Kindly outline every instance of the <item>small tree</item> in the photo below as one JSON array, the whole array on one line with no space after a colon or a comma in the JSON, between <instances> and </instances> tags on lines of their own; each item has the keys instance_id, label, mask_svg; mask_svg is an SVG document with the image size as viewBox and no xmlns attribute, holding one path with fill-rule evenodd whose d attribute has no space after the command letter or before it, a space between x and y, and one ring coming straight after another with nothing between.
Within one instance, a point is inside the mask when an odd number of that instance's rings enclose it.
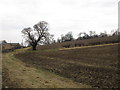
<instances>
[{"instance_id":1,"label":"small tree","mask_svg":"<svg viewBox=\"0 0 120 90\"><path fill-rule=\"evenodd\" d=\"M89 35L88 34L84 32L83 35L84 33L83 39L89 39Z\"/></svg>"},{"instance_id":2,"label":"small tree","mask_svg":"<svg viewBox=\"0 0 120 90\"><path fill-rule=\"evenodd\" d=\"M29 27L28 28L24 28L22 31L22 33L23 33L25 37L27 42L31 45L33 50L36 50L36 46L43 40L46 38L47 38L48 32L48 23L44 21L42 21L38 23L33 26L33 29Z\"/></svg>"},{"instance_id":3,"label":"small tree","mask_svg":"<svg viewBox=\"0 0 120 90\"><path fill-rule=\"evenodd\" d=\"M73 36L72 32L68 32L65 36L65 41L72 41L74 39Z\"/></svg>"},{"instance_id":4,"label":"small tree","mask_svg":"<svg viewBox=\"0 0 120 90\"><path fill-rule=\"evenodd\" d=\"M65 42L65 37L62 33L60 42Z\"/></svg>"},{"instance_id":5,"label":"small tree","mask_svg":"<svg viewBox=\"0 0 120 90\"><path fill-rule=\"evenodd\" d=\"M118 29L117 29L113 31L112 36L119 36L120 34L120 30Z\"/></svg>"},{"instance_id":6,"label":"small tree","mask_svg":"<svg viewBox=\"0 0 120 90\"><path fill-rule=\"evenodd\" d=\"M81 40L82 38L83 31L82 33L81 31L78 35L78 36L77 40Z\"/></svg>"},{"instance_id":7,"label":"small tree","mask_svg":"<svg viewBox=\"0 0 120 90\"><path fill-rule=\"evenodd\" d=\"M97 35L95 31L89 31L89 38L93 38L98 36Z\"/></svg>"},{"instance_id":8,"label":"small tree","mask_svg":"<svg viewBox=\"0 0 120 90\"><path fill-rule=\"evenodd\" d=\"M58 37L57 42L57 43L61 43L61 41Z\"/></svg>"},{"instance_id":9,"label":"small tree","mask_svg":"<svg viewBox=\"0 0 120 90\"><path fill-rule=\"evenodd\" d=\"M101 32L99 36L102 37L107 37L108 35L106 31L102 32L104 33Z\"/></svg>"},{"instance_id":10,"label":"small tree","mask_svg":"<svg viewBox=\"0 0 120 90\"><path fill-rule=\"evenodd\" d=\"M64 35L62 33L61 38L61 42L71 41L74 40L72 32L68 32L68 33Z\"/></svg>"}]
</instances>

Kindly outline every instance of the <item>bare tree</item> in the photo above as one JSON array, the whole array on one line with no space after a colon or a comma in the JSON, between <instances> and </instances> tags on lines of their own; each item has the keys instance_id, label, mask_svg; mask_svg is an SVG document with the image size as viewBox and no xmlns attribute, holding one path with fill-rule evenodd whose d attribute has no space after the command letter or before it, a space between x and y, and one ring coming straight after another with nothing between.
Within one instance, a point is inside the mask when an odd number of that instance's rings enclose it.
<instances>
[{"instance_id":1,"label":"bare tree","mask_svg":"<svg viewBox=\"0 0 120 90\"><path fill-rule=\"evenodd\" d=\"M23 33L25 37L27 42L31 45L33 50L36 50L36 46L43 40L47 37L48 33L48 23L44 21L42 21L38 23L33 26L33 29L29 27L28 28L24 28L22 31L22 33Z\"/></svg>"},{"instance_id":2,"label":"bare tree","mask_svg":"<svg viewBox=\"0 0 120 90\"><path fill-rule=\"evenodd\" d=\"M43 44L46 45L54 43L54 37L53 39L54 35L53 34L47 33L47 37L44 39Z\"/></svg>"}]
</instances>

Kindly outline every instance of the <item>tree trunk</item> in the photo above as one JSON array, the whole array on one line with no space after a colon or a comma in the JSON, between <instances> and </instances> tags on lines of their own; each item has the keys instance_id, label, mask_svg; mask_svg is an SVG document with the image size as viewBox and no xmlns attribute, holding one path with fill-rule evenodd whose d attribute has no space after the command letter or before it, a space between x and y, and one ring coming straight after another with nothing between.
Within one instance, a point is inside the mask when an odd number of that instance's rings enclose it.
<instances>
[{"instance_id":1,"label":"tree trunk","mask_svg":"<svg viewBox=\"0 0 120 90\"><path fill-rule=\"evenodd\" d=\"M32 48L32 50L36 50L36 46L38 45L33 45Z\"/></svg>"}]
</instances>

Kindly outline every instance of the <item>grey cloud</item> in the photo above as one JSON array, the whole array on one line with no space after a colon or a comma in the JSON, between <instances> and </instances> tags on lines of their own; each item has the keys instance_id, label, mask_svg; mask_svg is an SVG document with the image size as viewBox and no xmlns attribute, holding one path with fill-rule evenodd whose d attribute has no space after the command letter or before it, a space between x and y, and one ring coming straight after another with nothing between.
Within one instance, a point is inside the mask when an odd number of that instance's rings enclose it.
<instances>
[{"instance_id":1,"label":"grey cloud","mask_svg":"<svg viewBox=\"0 0 120 90\"><path fill-rule=\"evenodd\" d=\"M4 8L5 9L1 10L2 13L0 17L2 22L0 22L0 26L3 33L7 33L4 31L9 31L14 32L14 35L12 33L13 36L17 34L21 35L21 29L25 28L26 27L31 27L36 23L37 23L42 20L43 20L47 21L50 25L50 32L54 34L57 38L61 34L68 33L66 32L71 31L75 33L76 35L78 32L85 31L94 30L98 31L107 29L108 30L117 27L116 16L117 18L117 0L1 0L0 7ZM18 41L13 38L15 37L6 37L3 35L4 38L9 39L14 39L14 41ZM17 37L19 41L21 37L18 37L17 35Z\"/></svg>"}]
</instances>

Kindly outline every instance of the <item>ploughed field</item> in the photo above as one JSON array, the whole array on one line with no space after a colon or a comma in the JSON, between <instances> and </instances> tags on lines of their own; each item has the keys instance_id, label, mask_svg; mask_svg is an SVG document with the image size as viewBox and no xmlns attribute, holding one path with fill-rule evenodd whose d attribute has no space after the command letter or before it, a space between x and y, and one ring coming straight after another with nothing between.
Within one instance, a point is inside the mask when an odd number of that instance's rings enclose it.
<instances>
[{"instance_id":1,"label":"ploughed field","mask_svg":"<svg viewBox=\"0 0 120 90\"><path fill-rule=\"evenodd\" d=\"M15 56L24 62L28 65L33 66L37 68L42 68L50 71L62 76L66 77L83 84L90 85L93 87L108 88L106 87L113 88L117 88L119 85L119 71L118 50L118 45L120 44L116 44L112 45L107 45L91 47L70 49L48 49L33 51L27 51L24 53L16 54Z\"/></svg>"}]
</instances>

